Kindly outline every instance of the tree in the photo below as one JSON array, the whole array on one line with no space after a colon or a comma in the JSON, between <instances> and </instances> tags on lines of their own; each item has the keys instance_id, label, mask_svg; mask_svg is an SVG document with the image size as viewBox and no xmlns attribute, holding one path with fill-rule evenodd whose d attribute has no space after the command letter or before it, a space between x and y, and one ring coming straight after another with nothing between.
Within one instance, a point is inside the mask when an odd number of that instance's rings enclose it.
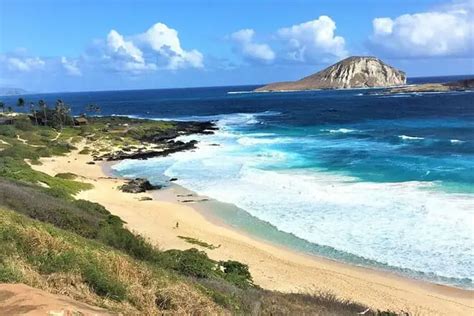
<instances>
[{"instance_id":1,"label":"tree","mask_svg":"<svg viewBox=\"0 0 474 316\"><path fill-rule=\"evenodd\" d=\"M5 111L5 103L4 102L0 102L0 108L2 109L2 113L6 112Z\"/></svg>"},{"instance_id":2,"label":"tree","mask_svg":"<svg viewBox=\"0 0 474 316\"><path fill-rule=\"evenodd\" d=\"M48 121L47 118L47 107L48 109L46 102L42 99L38 101L38 105L40 109L42 109L44 117L43 119L43 123L46 127Z\"/></svg>"},{"instance_id":3,"label":"tree","mask_svg":"<svg viewBox=\"0 0 474 316\"><path fill-rule=\"evenodd\" d=\"M100 106L99 106L95 104L90 104L86 106L86 112L91 112L100 113L101 109Z\"/></svg>"},{"instance_id":4,"label":"tree","mask_svg":"<svg viewBox=\"0 0 474 316\"><path fill-rule=\"evenodd\" d=\"M60 131L63 127L63 120L64 112L63 114L64 108L64 102L60 99L59 98L56 102L55 107L55 115L59 122Z\"/></svg>"},{"instance_id":5,"label":"tree","mask_svg":"<svg viewBox=\"0 0 474 316\"><path fill-rule=\"evenodd\" d=\"M24 99L20 97L21 98L18 98L17 102L17 106L20 107L24 107L25 103L25 100Z\"/></svg>"},{"instance_id":6,"label":"tree","mask_svg":"<svg viewBox=\"0 0 474 316\"><path fill-rule=\"evenodd\" d=\"M37 112L35 108L35 104L34 102L30 102L30 107L31 111L34 116L35 120L35 124L38 125Z\"/></svg>"}]
</instances>

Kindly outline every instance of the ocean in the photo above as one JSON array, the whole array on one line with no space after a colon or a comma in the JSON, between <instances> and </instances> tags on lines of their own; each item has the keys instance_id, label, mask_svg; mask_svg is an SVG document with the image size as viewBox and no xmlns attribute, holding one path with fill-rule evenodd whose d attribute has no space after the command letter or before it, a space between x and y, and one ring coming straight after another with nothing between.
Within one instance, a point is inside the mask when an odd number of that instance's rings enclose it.
<instances>
[{"instance_id":1,"label":"ocean","mask_svg":"<svg viewBox=\"0 0 474 316\"><path fill-rule=\"evenodd\" d=\"M71 106L75 114L83 113L85 105L92 103L102 106L102 115L126 115L138 118L216 121L220 129L213 135L192 135L185 138L199 140L198 150L190 152L180 152L164 158L124 161L113 167L122 176L145 177L156 183L163 183L169 176L178 178L177 183L198 193L237 206L232 210L214 210L214 214L230 225L261 238L304 252L358 265L387 270L425 280L473 289L474 272L474 92L423 93L384 95L377 90L354 90L271 93L249 93L256 86L68 93L24 96L27 101L43 98L51 104L59 97ZM443 78L416 78L412 82L433 82L447 80ZM7 104L14 101L16 97L2 98Z\"/></svg>"}]
</instances>

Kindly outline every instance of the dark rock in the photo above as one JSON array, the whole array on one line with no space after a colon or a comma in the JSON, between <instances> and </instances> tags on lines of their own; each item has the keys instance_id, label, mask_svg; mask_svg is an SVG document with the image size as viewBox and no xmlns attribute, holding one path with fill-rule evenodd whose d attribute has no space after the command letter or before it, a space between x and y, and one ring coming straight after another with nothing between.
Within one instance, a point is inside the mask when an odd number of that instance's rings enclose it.
<instances>
[{"instance_id":1,"label":"dark rock","mask_svg":"<svg viewBox=\"0 0 474 316\"><path fill-rule=\"evenodd\" d=\"M90 162L86 162L86 164L93 165L96 163L93 161L88 161Z\"/></svg>"},{"instance_id":2,"label":"dark rock","mask_svg":"<svg viewBox=\"0 0 474 316\"><path fill-rule=\"evenodd\" d=\"M172 177L174 178L170 178L169 181L172 182L176 181L179 179Z\"/></svg>"},{"instance_id":3,"label":"dark rock","mask_svg":"<svg viewBox=\"0 0 474 316\"><path fill-rule=\"evenodd\" d=\"M135 152L130 152L118 151L113 153L109 153L101 156L108 161L112 161L128 159L146 159L154 157L166 156L173 153L181 151L190 150L196 148L197 141L193 140L189 141L190 142L174 141L173 140L166 143L166 147L160 150L146 150Z\"/></svg>"},{"instance_id":4,"label":"dark rock","mask_svg":"<svg viewBox=\"0 0 474 316\"><path fill-rule=\"evenodd\" d=\"M140 178L136 178L127 182L127 183L121 186L120 185L120 190L124 192L131 193L139 193L144 192L148 190L159 189L162 187L160 186L155 186L150 183L147 179Z\"/></svg>"}]
</instances>

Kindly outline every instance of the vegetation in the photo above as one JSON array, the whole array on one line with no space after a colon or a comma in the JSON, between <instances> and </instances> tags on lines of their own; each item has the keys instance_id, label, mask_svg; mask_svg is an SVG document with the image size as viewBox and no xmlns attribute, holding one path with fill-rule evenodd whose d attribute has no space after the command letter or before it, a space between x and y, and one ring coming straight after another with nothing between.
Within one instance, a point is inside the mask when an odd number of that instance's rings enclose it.
<instances>
[{"instance_id":1,"label":"vegetation","mask_svg":"<svg viewBox=\"0 0 474 316\"><path fill-rule=\"evenodd\" d=\"M215 246L211 244L205 242L195 238L183 236L178 236L178 238L182 239L191 244L193 244L209 249L213 250L214 249L219 248L219 246Z\"/></svg>"},{"instance_id":2,"label":"vegetation","mask_svg":"<svg viewBox=\"0 0 474 316\"><path fill-rule=\"evenodd\" d=\"M184 314L287 314L352 315L365 309L362 305L340 300L330 295L286 294L263 290L254 284L248 266L236 261L216 261L209 258L205 252L197 249L161 251L142 236L134 234L124 227L124 222L101 205L73 197L80 191L90 189L90 184L77 181L76 175L69 173L60 173L52 176L33 170L25 160L39 164L39 158L65 154L75 147L70 142L85 142L95 149L100 145L131 144L155 130L165 131L174 127L172 122L139 121L125 118L93 118L87 127L75 128L63 126L60 135L53 127L37 125L25 117L20 117L12 126L0 126L0 139L7 144L0 148L0 282L20 282L52 292L60 292L79 300L127 314L157 314L166 312ZM214 250L216 246L194 238L181 236L186 242Z\"/></svg>"}]
</instances>

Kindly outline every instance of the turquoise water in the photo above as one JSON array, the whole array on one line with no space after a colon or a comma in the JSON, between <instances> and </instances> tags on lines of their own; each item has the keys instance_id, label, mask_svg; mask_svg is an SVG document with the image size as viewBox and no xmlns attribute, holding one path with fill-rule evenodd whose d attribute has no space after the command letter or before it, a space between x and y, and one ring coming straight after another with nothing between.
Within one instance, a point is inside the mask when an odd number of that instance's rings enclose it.
<instances>
[{"instance_id":1,"label":"turquoise water","mask_svg":"<svg viewBox=\"0 0 474 316\"><path fill-rule=\"evenodd\" d=\"M439 114L433 117L385 118L370 119L366 116L350 122L324 124L316 121L325 120L317 112L315 118L298 117L293 108L285 112L270 110L258 113L241 113L196 117L192 119L215 119L220 129L215 135L185 137L201 141L198 150L146 161L125 161L115 167L119 173L128 176L144 176L161 183L165 177L178 177L178 183L201 194L238 206L234 211L215 209L214 213L228 223L253 235L305 252L359 265L386 269L414 277L472 289L473 213L474 209L473 136L474 126L468 115L472 115L472 105L466 103L467 112L441 118ZM370 96L362 104L365 108L369 99L379 106L385 98ZM418 102L422 105L431 99L420 95ZM464 94L461 100L472 99L473 94ZM344 97L352 101L360 96L353 92L352 98ZM338 113L331 109L329 116Z\"/></svg>"}]
</instances>

